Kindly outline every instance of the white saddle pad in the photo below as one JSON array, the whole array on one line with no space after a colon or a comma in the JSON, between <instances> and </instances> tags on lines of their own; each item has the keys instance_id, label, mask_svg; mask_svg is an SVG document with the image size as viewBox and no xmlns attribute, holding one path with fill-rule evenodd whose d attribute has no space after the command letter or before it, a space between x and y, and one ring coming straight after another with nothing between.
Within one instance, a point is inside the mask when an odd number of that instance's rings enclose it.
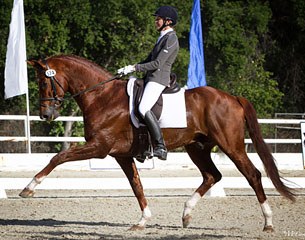
<instances>
[{"instance_id":1,"label":"white saddle pad","mask_svg":"<svg viewBox=\"0 0 305 240\"><path fill-rule=\"evenodd\" d=\"M187 126L186 112L185 99L185 90L181 89L179 92L170 94L162 94L163 100L163 107L161 115L159 120L159 124L161 128L186 128ZM133 90L134 82L136 78L132 76L129 79L127 86L127 92L129 96L129 109L132 122L136 128L139 128L140 124L137 118L134 114L133 94Z\"/></svg>"}]
</instances>

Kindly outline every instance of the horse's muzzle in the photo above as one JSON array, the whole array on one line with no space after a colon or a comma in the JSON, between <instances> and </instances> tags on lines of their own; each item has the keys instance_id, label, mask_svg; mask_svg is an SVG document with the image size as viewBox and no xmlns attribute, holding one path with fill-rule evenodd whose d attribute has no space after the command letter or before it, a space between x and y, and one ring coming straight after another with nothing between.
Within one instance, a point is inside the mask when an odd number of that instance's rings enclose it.
<instances>
[{"instance_id":1,"label":"horse's muzzle","mask_svg":"<svg viewBox=\"0 0 305 240\"><path fill-rule=\"evenodd\" d=\"M59 117L59 112L54 108L56 107L50 106L48 107L43 110L41 109L40 113L40 117L42 120L51 121L52 121Z\"/></svg>"}]
</instances>

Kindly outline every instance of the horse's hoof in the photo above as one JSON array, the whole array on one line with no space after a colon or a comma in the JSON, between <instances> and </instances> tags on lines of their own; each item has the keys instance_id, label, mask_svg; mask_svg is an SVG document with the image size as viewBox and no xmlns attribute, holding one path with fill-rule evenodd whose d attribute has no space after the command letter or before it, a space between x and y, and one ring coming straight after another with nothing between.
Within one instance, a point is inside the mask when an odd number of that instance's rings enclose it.
<instances>
[{"instance_id":1,"label":"horse's hoof","mask_svg":"<svg viewBox=\"0 0 305 240\"><path fill-rule=\"evenodd\" d=\"M270 226L265 226L263 230L265 232L270 233L274 232L274 230L273 226L268 225Z\"/></svg>"},{"instance_id":2,"label":"horse's hoof","mask_svg":"<svg viewBox=\"0 0 305 240\"><path fill-rule=\"evenodd\" d=\"M140 231L145 229L145 226L140 225L136 224L138 225L134 225L128 230L131 231Z\"/></svg>"},{"instance_id":3,"label":"horse's hoof","mask_svg":"<svg viewBox=\"0 0 305 240\"><path fill-rule=\"evenodd\" d=\"M21 191L23 192L20 192L19 196L25 198L29 198L33 197L35 192L34 191L27 188L25 188Z\"/></svg>"},{"instance_id":4,"label":"horse's hoof","mask_svg":"<svg viewBox=\"0 0 305 240\"><path fill-rule=\"evenodd\" d=\"M191 215L187 215L182 218L183 228L187 228L189 225L192 219Z\"/></svg>"}]
</instances>

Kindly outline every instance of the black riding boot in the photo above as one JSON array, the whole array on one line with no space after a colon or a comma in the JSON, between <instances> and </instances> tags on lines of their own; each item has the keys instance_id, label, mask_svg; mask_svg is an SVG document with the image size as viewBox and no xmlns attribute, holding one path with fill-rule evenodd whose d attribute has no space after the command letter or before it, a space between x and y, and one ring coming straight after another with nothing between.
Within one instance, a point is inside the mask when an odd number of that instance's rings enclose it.
<instances>
[{"instance_id":1,"label":"black riding boot","mask_svg":"<svg viewBox=\"0 0 305 240\"><path fill-rule=\"evenodd\" d=\"M166 160L167 156L167 150L165 147L165 146L161 130L156 118L153 112L152 111L148 111L145 115L144 120L147 126L150 133L155 147L153 153L154 156L157 157L162 160Z\"/></svg>"}]
</instances>

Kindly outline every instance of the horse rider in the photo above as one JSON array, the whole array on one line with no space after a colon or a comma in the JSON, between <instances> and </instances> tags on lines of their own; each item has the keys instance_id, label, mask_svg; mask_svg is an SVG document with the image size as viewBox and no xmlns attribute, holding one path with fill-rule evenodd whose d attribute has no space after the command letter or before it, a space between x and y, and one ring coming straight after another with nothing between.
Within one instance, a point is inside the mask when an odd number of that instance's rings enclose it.
<instances>
[{"instance_id":1,"label":"horse rider","mask_svg":"<svg viewBox=\"0 0 305 240\"><path fill-rule=\"evenodd\" d=\"M171 6L160 6L153 15L155 18L155 27L161 33L153 49L145 60L134 65L129 65L119 69L117 73L126 75L135 71L142 72L147 72L144 78L145 84L144 92L139 107L139 111L147 126L153 141L154 148L153 152L153 156L157 157L162 160L166 160L167 156L167 152L161 130L155 115L151 110L154 105L157 101L162 92L170 84L170 78L171 68L177 56L179 49L179 42L176 33L173 28L177 24L178 14L175 8Z\"/></svg>"}]
</instances>

